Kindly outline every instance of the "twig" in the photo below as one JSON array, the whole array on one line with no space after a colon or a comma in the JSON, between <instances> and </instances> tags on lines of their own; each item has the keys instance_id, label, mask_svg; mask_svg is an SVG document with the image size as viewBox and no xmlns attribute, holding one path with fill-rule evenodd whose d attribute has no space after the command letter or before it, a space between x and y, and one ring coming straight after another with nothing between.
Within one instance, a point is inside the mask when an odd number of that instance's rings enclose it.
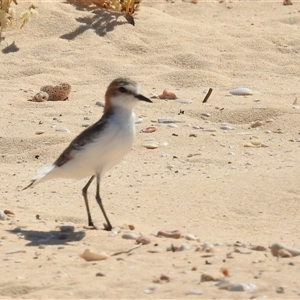
<instances>
[{"instance_id":1,"label":"twig","mask_svg":"<svg viewBox=\"0 0 300 300\"><path fill-rule=\"evenodd\" d=\"M209 90L204 99L202 102L202 103L206 103L212 92L213 91L212 88L209 88Z\"/></svg>"},{"instance_id":2,"label":"twig","mask_svg":"<svg viewBox=\"0 0 300 300\"><path fill-rule=\"evenodd\" d=\"M117 252L111 255L112 256L114 256L122 254L126 254L130 252L135 249L139 248L142 244L143 243L139 243L139 244L128 250Z\"/></svg>"}]
</instances>

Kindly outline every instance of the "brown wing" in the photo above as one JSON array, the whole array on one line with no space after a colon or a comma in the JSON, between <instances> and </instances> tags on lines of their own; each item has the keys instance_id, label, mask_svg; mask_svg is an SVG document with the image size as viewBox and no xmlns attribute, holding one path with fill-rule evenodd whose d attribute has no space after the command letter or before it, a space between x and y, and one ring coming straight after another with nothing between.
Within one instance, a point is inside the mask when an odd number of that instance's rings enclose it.
<instances>
[{"instance_id":1,"label":"brown wing","mask_svg":"<svg viewBox=\"0 0 300 300\"><path fill-rule=\"evenodd\" d=\"M78 151L87 144L92 142L99 134L101 132L107 127L108 123L108 121L106 117L102 116L100 120L83 131L76 137L74 139L69 145L61 154L58 158L54 163L57 166L61 166L68 162L68 161L72 160L77 151Z\"/></svg>"}]
</instances>

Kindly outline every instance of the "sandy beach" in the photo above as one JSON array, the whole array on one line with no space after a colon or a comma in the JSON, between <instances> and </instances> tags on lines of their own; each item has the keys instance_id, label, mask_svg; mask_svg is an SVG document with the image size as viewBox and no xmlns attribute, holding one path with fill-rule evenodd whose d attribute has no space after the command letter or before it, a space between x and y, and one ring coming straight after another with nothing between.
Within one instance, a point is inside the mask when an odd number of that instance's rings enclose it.
<instances>
[{"instance_id":1,"label":"sandy beach","mask_svg":"<svg viewBox=\"0 0 300 300\"><path fill-rule=\"evenodd\" d=\"M0 222L0 298L71 299L95 298L124 299L294 299L300 298L299 257L273 256L269 247L276 242L300 250L300 184L300 63L300 2L293 0L293 5L284 6L281 1L267 2L259 1L190 2L176 1L143 1L135 17L135 26L130 25L123 16L100 10L84 10L65 2L36 1L38 16L21 30L16 25L5 31L5 38L0 45L0 97L1 101L0 164L1 211L9 210L15 214ZM89 193L92 216L99 230L86 230L87 218L81 191L88 179L77 181L65 179L48 181L27 190L21 191L43 166L52 164L74 137L101 117L103 109L100 105L109 82L120 76L132 78L140 85L142 94L153 99L153 104L141 103L135 110L137 119L135 144L122 162L104 176L101 183L101 193L106 211L114 227L112 232L102 231L104 219L94 197L96 186L92 184ZM57 85L64 82L69 83L72 88L67 101L28 102L45 85ZM99 261L85 261L80 255L87 249L106 258ZM165 89L176 94L178 100L162 100L156 97ZM251 96L233 96L230 91L240 88L251 89ZM151 243L139 246L135 239L143 234ZM175 231L178 238L160 236L158 231ZM210 87L213 92L206 103L201 103ZM142 130L153 125L157 131L148 134ZM144 147L149 141L158 145L154 150ZM20 2L16 9L20 10L29 4ZM170 123L160 123L161 119L169 119Z\"/></svg>"}]
</instances>

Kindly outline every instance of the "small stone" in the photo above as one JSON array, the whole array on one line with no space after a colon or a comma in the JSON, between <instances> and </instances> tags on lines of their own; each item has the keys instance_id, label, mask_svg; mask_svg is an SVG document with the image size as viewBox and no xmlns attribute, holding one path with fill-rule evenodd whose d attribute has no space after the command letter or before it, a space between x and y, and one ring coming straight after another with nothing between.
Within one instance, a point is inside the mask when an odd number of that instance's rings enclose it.
<instances>
[{"instance_id":1,"label":"small stone","mask_svg":"<svg viewBox=\"0 0 300 300\"><path fill-rule=\"evenodd\" d=\"M201 113L201 116L206 117L211 117L211 114L207 113Z\"/></svg>"},{"instance_id":2,"label":"small stone","mask_svg":"<svg viewBox=\"0 0 300 300\"><path fill-rule=\"evenodd\" d=\"M12 215L13 217L14 213L10 210L4 210L4 214L8 216Z\"/></svg>"},{"instance_id":3,"label":"small stone","mask_svg":"<svg viewBox=\"0 0 300 300\"><path fill-rule=\"evenodd\" d=\"M170 281L170 277L167 275L163 274L160 276L160 280L162 281L166 281L169 282Z\"/></svg>"},{"instance_id":4,"label":"small stone","mask_svg":"<svg viewBox=\"0 0 300 300\"><path fill-rule=\"evenodd\" d=\"M104 273L98 272L97 274L96 272L96 277L104 277L106 275Z\"/></svg>"},{"instance_id":5,"label":"small stone","mask_svg":"<svg viewBox=\"0 0 300 300\"><path fill-rule=\"evenodd\" d=\"M139 244L145 245L150 243L151 242L150 238L149 238L145 236L142 235L140 236L136 239L136 242Z\"/></svg>"},{"instance_id":6,"label":"small stone","mask_svg":"<svg viewBox=\"0 0 300 300\"><path fill-rule=\"evenodd\" d=\"M222 130L233 130L234 128L228 125L223 125L219 128Z\"/></svg>"},{"instance_id":7,"label":"small stone","mask_svg":"<svg viewBox=\"0 0 300 300\"><path fill-rule=\"evenodd\" d=\"M142 145L144 147L148 149L154 149L158 148L158 142L155 140L147 140L149 141L145 141Z\"/></svg>"},{"instance_id":8,"label":"small stone","mask_svg":"<svg viewBox=\"0 0 300 300\"><path fill-rule=\"evenodd\" d=\"M250 126L252 127L250 128L255 128L261 126L265 125L264 124L264 122L260 121L254 121L256 122L252 122Z\"/></svg>"},{"instance_id":9,"label":"small stone","mask_svg":"<svg viewBox=\"0 0 300 300\"><path fill-rule=\"evenodd\" d=\"M145 128L141 130L143 133L152 133L156 131L158 129L154 126L150 126L150 127Z\"/></svg>"},{"instance_id":10,"label":"small stone","mask_svg":"<svg viewBox=\"0 0 300 300\"><path fill-rule=\"evenodd\" d=\"M80 254L80 257L87 261L94 261L105 260L109 258L109 257L110 256L105 253L96 253L92 252L88 249L87 249L82 253L84 254Z\"/></svg>"},{"instance_id":11,"label":"small stone","mask_svg":"<svg viewBox=\"0 0 300 300\"><path fill-rule=\"evenodd\" d=\"M201 240L194 235L190 233L189 233L184 237L188 240L195 241L199 241Z\"/></svg>"},{"instance_id":12,"label":"small stone","mask_svg":"<svg viewBox=\"0 0 300 300\"><path fill-rule=\"evenodd\" d=\"M163 250L161 248L157 247L154 247L150 249L147 251L150 253L161 253Z\"/></svg>"},{"instance_id":13,"label":"small stone","mask_svg":"<svg viewBox=\"0 0 300 300\"><path fill-rule=\"evenodd\" d=\"M44 131L38 131L34 134L39 135L44 134L46 132Z\"/></svg>"},{"instance_id":14,"label":"small stone","mask_svg":"<svg viewBox=\"0 0 300 300\"><path fill-rule=\"evenodd\" d=\"M255 284L248 284L238 283L228 287L227 290L230 291L241 291L256 292L258 288L257 287Z\"/></svg>"},{"instance_id":15,"label":"small stone","mask_svg":"<svg viewBox=\"0 0 300 300\"><path fill-rule=\"evenodd\" d=\"M178 230L175 230L171 231L158 231L157 236L158 237L162 236L164 237L178 239L181 237L181 232Z\"/></svg>"},{"instance_id":16,"label":"small stone","mask_svg":"<svg viewBox=\"0 0 300 300\"><path fill-rule=\"evenodd\" d=\"M61 232L70 233L74 232L75 231L75 227L71 225L62 225L64 226L60 226L60 228Z\"/></svg>"},{"instance_id":17,"label":"small stone","mask_svg":"<svg viewBox=\"0 0 300 300\"><path fill-rule=\"evenodd\" d=\"M179 98L181 99L177 99L173 102L175 102L183 104L189 104L193 102L191 99L187 99Z\"/></svg>"},{"instance_id":18,"label":"small stone","mask_svg":"<svg viewBox=\"0 0 300 300\"><path fill-rule=\"evenodd\" d=\"M187 292L186 295L202 295L203 292L199 290L191 290Z\"/></svg>"},{"instance_id":19,"label":"small stone","mask_svg":"<svg viewBox=\"0 0 300 300\"><path fill-rule=\"evenodd\" d=\"M137 239L137 235L133 233L124 233L121 237L124 239L136 240Z\"/></svg>"},{"instance_id":20,"label":"small stone","mask_svg":"<svg viewBox=\"0 0 300 300\"><path fill-rule=\"evenodd\" d=\"M183 123L183 121L179 121L171 118L158 118L158 123L162 123L166 124L173 123Z\"/></svg>"},{"instance_id":21,"label":"small stone","mask_svg":"<svg viewBox=\"0 0 300 300\"><path fill-rule=\"evenodd\" d=\"M135 228L135 226L131 224L129 224L128 227L130 230L134 230Z\"/></svg>"},{"instance_id":22,"label":"small stone","mask_svg":"<svg viewBox=\"0 0 300 300\"><path fill-rule=\"evenodd\" d=\"M283 294L285 291L284 287L279 287L276 289L276 293Z\"/></svg>"},{"instance_id":23,"label":"small stone","mask_svg":"<svg viewBox=\"0 0 300 300\"><path fill-rule=\"evenodd\" d=\"M58 128L54 130L58 132L63 132L70 133L70 130L69 130L65 128Z\"/></svg>"},{"instance_id":24,"label":"small stone","mask_svg":"<svg viewBox=\"0 0 300 300\"><path fill-rule=\"evenodd\" d=\"M237 88L232 90L231 89L230 94L240 96L253 95L253 91L248 88Z\"/></svg>"},{"instance_id":25,"label":"small stone","mask_svg":"<svg viewBox=\"0 0 300 300\"><path fill-rule=\"evenodd\" d=\"M7 215L2 211L0 211L0 220L3 221L7 219Z\"/></svg>"},{"instance_id":26,"label":"small stone","mask_svg":"<svg viewBox=\"0 0 300 300\"><path fill-rule=\"evenodd\" d=\"M195 133L191 133L190 132L189 137L197 137L197 134Z\"/></svg>"}]
</instances>

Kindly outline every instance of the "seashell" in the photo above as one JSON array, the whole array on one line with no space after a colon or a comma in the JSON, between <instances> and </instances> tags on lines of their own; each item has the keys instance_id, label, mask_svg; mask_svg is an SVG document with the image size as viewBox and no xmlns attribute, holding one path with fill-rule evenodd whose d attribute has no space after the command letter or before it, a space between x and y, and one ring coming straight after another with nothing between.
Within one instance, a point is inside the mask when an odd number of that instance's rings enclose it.
<instances>
[{"instance_id":1,"label":"seashell","mask_svg":"<svg viewBox=\"0 0 300 300\"><path fill-rule=\"evenodd\" d=\"M186 295L202 295L203 292L199 290L191 290L187 292L186 291Z\"/></svg>"},{"instance_id":2,"label":"seashell","mask_svg":"<svg viewBox=\"0 0 300 300\"><path fill-rule=\"evenodd\" d=\"M40 91L45 92L49 95L48 101L63 101L67 99L68 99L69 94L71 91L71 85L67 83L62 83L56 86L49 85L43 86L40 89Z\"/></svg>"},{"instance_id":3,"label":"seashell","mask_svg":"<svg viewBox=\"0 0 300 300\"><path fill-rule=\"evenodd\" d=\"M49 98L49 94L45 92L42 91L38 93L32 97L33 98L28 101L37 102L43 102L48 100Z\"/></svg>"},{"instance_id":4,"label":"seashell","mask_svg":"<svg viewBox=\"0 0 300 300\"><path fill-rule=\"evenodd\" d=\"M270 247L272 255L276 257L280 254L279 251L283 249L284 250L288 252L293 256L297 256L300 255L300 250L295 248L288 247L280 243L275 243Z\"/></svg>"},{"instance_id":5,"label":"seashell","mask_svg":"<svg viewBox=\"0 0 300 300\"><path fill-rule=\"evenodd\" d=\"M178 99L178 97L174 94L175 93L169 92L165 89L161 95L158 95L159 100L160 99L173 100Z\"/></svg>"},{"instance_id":6,"label":"seashell","mask_svg":"<svg viewBox=\"0 0 300 300\"><path fill-rule=\"evenodd\" d=\"M253 91L248 88L237 88L232 90L231 89L230 94L240 96L253 95Z\"/></svg>"},{"instance_id":7,"label":"seashell","mask_svg":"<svg viewBox=\"0 0 300 300\"><path fill-rule=\"evenodd\" d=\"M228 291L239 291L256 292L258 290L257 285L253 284L247 284L241 283L237 283L232 285L227 288Z\"/></svg>"},{"instance_id":8,"label":"seashell","mask_svg":"<svg viewBox=\"0 0 300 300\"><path fill-rule=\"evenodd\" d=\"M163 123L167 124L174 123L183 123L183 121L179 121L171 118L158 118L158 123Z\"/></svg>"},{"instance_id":9,"label":"seashell","mask_svg":"<svg viewBox=\"0 0 300 300\"><path fill-rule=\"evenodd\" d=\"M261 126L265 125L264 124L264 122L260 121L254 121L256 122L251 122L250 126L252 127L250 128L255 128Z\"/></svg>"},{"instance_id":10,"label":"seashell","mask_svg":"<svg viewBox=\"0 0 300 300\"><path fill-rule=\"evenodd\" d=\"M136 239L136 242L139 244L145 245L150 243L151 242L150 238L149 238L145 236L142 235L140 236Z\"/></svg>"},{"instance_id":11,"label":"seashell","mask_svg":"<svg viewBox=\"0 0 300 300\"><path fill-rule=\"evenodd\" d=\"M144 147L148 149L154 149L158 148L158 142L155 140L147 140L149 141L145 141L142 145Z\"/></svg>"},{"instance_id":12,"label":"seashell","mask_svg":"<svg viewBox=\"0 0 300 300\"><path fill-rule=\"evenodd\" d=\"M223 125L219 128L222 130L233 130L234 128L228 125Z\"/></svg>"},{"instance_id":13,"label":"seashell","mask_svg":"<svg viewBox=\"0 0 300 300\"><path fill-rule=\"evenodd\" d=\"M156 131L158 129L154 126L152 126L142 129L142 132L147 133L151 133Z\"/></svg>"},{"instance_id":14,"label":"seashell","mask_svg":"<svg viewBox=\"0 0 300 300\"><path fill-rule=\"evenodd\" d=\"M96 261L105 260L109 258L109 257L110 256L103 252L98 254L98 253L91 252L89 249L87 249L83 252L84 253L79 255L80 257L87 261Z\"/></svg>"},{"instance_id":15,"label":"seashell","mask_svg":"<svg viewBox=\"0 0 300 300\"><path fill-rule=\"evenodd\" d=\"M157 236L158 237L162 236L164 237L178 239L181 237L181 232L178 230L175 230L171 231L158 231Z\"/></svg>"},{"instance_id":16,"label":"seashell","mask_svg":"<svg viewBox=\"0 0 300 300\"><path fill-rule=\"evenodd\" d=\"M137 235L133 233L124 233L121 237L124 239L136 240L137 239Z\"/></svg>"},{"instance_id":17,"label":"seashell","mask_svg":"<svg viewBox=\"0 0 300 300\"><path fill-rule=\"evenodd\" d=\"M7 218L6 214L2 211L0 211L0 220L3 221L7 219Z\"/></svg>"},{"instance_id":18,"label":"seashell","mask_svg":"<svg viewBox=\"0 0 300 300\"><path fill-rule=\"evenodd\" d=\"M189 233L184 237L188 240L195 241L199 241L201 240L194 235L190 233Z\"/></svg>"}]
</instances>

